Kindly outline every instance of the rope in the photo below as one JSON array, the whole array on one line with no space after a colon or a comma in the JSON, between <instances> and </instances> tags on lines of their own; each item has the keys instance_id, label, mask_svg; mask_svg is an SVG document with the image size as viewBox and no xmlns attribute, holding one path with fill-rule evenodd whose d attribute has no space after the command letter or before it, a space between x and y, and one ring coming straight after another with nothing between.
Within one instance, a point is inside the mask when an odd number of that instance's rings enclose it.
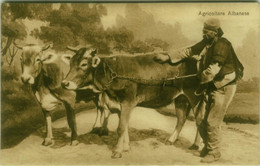
<instances>
[{"instance_id":1,"label":"rope","mask_svg":"<svg viewBox=\"0 0 260 166\"><path fill-rule=\"evenodd\" d=\"M193 74L182 76L178 76L178 73L177 76L169 78L157 79L150 79L136 78L130 77L119 75L114 71L113 70L109 65L105 63L111 74L111 80L107 83L106 88L107 89L114 80L114 79L118 78L119 79L123 79L135 82L141 84L152 86L156 86L160 85L165 86L173 86L173 81L179 79L188 78L197 76L197 74Z\"/></svg>"}]
</instances>

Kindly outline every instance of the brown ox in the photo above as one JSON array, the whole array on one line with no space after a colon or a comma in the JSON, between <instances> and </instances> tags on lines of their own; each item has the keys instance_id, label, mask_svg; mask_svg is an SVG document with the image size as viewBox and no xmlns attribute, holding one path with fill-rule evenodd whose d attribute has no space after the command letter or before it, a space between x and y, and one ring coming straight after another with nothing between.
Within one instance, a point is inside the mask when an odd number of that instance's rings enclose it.
<instances>
[{"instance_id":1,"label":"brown ox","mask_svg":"<svg viewBox=\"0 0 260 166\"><path fill-rule=\"evenodd\" d=\"M66 78L62 82L63 86L68 89L75 90L94 85L94 89L103 92L100 98L102 102L102 95L104 100L107 98L111 101L120 108L120 121L118 131L119 135L119 139L112 157L117 158L122 156L122 152L129 149L128 123L131 110L135 107L138 106L153 108L164 106L170 104L175 98L175 106L176 108L178 121L174 132L168 140L170 142L174 142L177 138L182 127L186 119L186 117L190 108L201 107L203 106L199 105L202 96L195 96L194 93L199 87L199 82L197 77L189 77L181 79L184 76L196 73L196 61L188 59L175 65L165 64L160 64L154 61L155 53L136 56L122 56L100 57L96 56L96 50L87 50L86 48L82 48L70 59L70 70ZM172 80L166 80L166 78L173 78L177 78Z\"/></svg>"},{"instance_id":2,"label":"brown ox","mask_svg":"<svg viewBox=\"0 0 260 166\"><path fill-rule=\"evenodd\" d=\"M33 92L37 100L41 106L44 116L46 120L46 136L42 144L46 146L54 144L53 137L52 128L51 111L55 109L58 104L63 103L66 109L67 117L68 124L71 130L71 144L76 146L77 142L77 136L75 116L74 109L75 102L82 100L86 102L93 100L97 105L98 95L91 90L81 90L76 92L67 90L61 87L61 82L63 78L68 71L69 66L63 63L62 58L50 52L45 52L50 47L43 48L37 45L31 44L22 47L17 45L14 43L18 48L22 50L21 59L22 74L21 76L22 82L26 84L30 84ZM103 127L99 123L99 121L95 122L95 127Z\"/></svg>"}]
</instances>

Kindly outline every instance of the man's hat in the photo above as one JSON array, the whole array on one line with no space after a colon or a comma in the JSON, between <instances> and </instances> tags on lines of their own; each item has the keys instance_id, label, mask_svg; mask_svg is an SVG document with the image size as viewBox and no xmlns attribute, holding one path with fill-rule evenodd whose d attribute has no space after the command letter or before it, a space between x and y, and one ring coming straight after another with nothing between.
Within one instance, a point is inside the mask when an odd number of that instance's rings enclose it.
<instances>
[{"instance_id":1,"label":"man's hat","mask_svg":"<svg viewBox=\"0 0 260 166\"><path fill-rule=\"evenodd\" d=\"M209 19L204 22L204 29L209 30L210 30L214 31L218 33L218 36L222 36L224 34L221 28L220 27L220 23L219 19L213 18L211 18Z\"/></svg>"}]
</instances>

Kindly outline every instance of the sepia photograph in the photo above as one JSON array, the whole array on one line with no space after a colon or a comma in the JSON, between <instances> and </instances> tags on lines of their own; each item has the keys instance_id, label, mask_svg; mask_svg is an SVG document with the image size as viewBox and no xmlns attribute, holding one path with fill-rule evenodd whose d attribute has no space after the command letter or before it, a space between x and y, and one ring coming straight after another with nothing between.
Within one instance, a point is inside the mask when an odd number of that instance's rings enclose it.
<instances>
[{"instance_id":1,"label":"sepia photograph","mask_svg":"<svg viewBox=\"0 0 260 166\"><path fill-rule=\"evenodd\" d=\"M1 124L0 165L256 165L260 164L259 128L260 26L260 3L232 2L190 2L186 3L176 2L62 2L17 2L1 2Z\"/></svg>"}]
</instances>

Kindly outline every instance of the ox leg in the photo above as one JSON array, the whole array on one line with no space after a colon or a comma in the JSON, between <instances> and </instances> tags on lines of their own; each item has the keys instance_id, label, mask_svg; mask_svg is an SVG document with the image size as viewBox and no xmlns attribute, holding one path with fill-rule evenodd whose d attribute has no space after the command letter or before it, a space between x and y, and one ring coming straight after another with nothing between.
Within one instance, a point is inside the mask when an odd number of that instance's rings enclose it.
<instances>
[{"instance_id":1,"label":"ox leg","mask_svg":"<svg viewBox=\"0 0 260 166\"><path fill-rule=\"evenodd\" d=\"M186 97L182 95L175 99L175 106L177 119L177 123L175 129L173 133L169 138L166 143L167 144L173 144L178 138L181 130L186 120L186 118L191 108L189 103Z\"/></svg>"},{"instance_id":2,"label":"ox leg","mask_svg":"<svg viewBox=\"0 0 260 166\"><path fill-rule=\"evenodd\" d=\"M106 94L104 93L103 93L95 100L94 101L97 107L97 114L96 121L91 132L91 133L96 134L98 134L100 136L104 135L108 135L107 123L110 112L108 108L107 107L107 101L105 97Z\"/></svg>"},{"instance_id":3,"label":"ox leg","mask_svg":"<svg viewBox=\"0 0 260 166\"><path fill-rule=\"evenodd\" d=\"M100 135L101 136L106 135L107 137L108 133L108 128L107 127L108 123L108 119L110 115L110 111L107 109L106 108L103 112L102 116L101 116L103 120L104 118L102 128ZM102 117L103 116L105 117Z\"/></svg>"},{"instance_id":4,"label":"ox leg","mask_svg":"<svg viewBox=\"0 0 260 166\"><path fill-rule=\"evenodd\" d=\"M91 133L96 134L98 134L102 125L103 122L102 117L103 110L99 107L97 107L97 114L95 122L92 128L92 129Z\"/></svg>"},{"instance_id":5,"label":"ox leg","mask_svg":"<svg viewBox=\"0 0 260 166\"><path fill-rule=\"evenodd\" d=\"M98 136L108 135L108 127L107 129L108 120L110 113L111 112L107 109L102 108L98 108L97 111L97 115L95 123L91 132L91 133L96 134L100 135Z\"/></svg>"},{"instance_id":6,"label":"ox leg","mask_svg":"<svg viewBox=\"0 0 260 166\"><path fill-rule=\"evenodd\" d=\"M71 145L76 145L80 142L77 141L77 129L75 117L75 113L73 107L72 109L71 105L65 102L64 101L65 110L66 108L67 117L67 121L69 126L71 130Z\"/></svg>"},{"instance_id":7,"label":"ox leg","mask_svg":"<svg viewBox=\"0 0 260 166\"><path fill-rule=\"evenodd\" d=\"M195 139L193 145L188 148L191 150L199 150L199 146L202 142L202 139L199 133L198 128L196 134Z\"/></svg>"},{"instance_id":8,"label":"ox leg","mask_svg":"<svg viewBox=\"0 0 260 166\"><path fill-rule=\"evenodd\" d=\"M127 127L125 129L124 139L123 146L123 150L124 152L128 152L130 150L129 139L128 126L127 124Z\"/></svg>"},{"instance_id":9,"label":"ox leg","mask_svg":"<svg viewBox=\"0 0 260 166\"><path fill-rule=\"evenodd\" d=\"M205 113L205 102L203 98L202 97L201 101L200 101L198 106L194 113L195 115L197 128L199 128L198 127L201 123ZM194 141L193 145L188 148L191 150L197 150L199 149L199 145L202 143L202 139L200 135L199 129L197 129L196 136Z\"/></svg>"},{"instance_id":10,"label":"ox leg","mask_svg":"<svg viewBox=\"0 0 260 166\"><path fill-rule=\"evenodd\" d=\"M120 158L122 157L122 153L125 149L125 151L129 150L129 144L128 127L130 115L130 111L131 111L133 107L132 108L130 104L122 104L122 108L120 118L119 126L118 130L119 138L115 149L111 157L114 158Z\"/></svg>"},{"instance_id":11,"label":"ox leg","mask_svg":"<svg viewBox=\"0 0 260 166\"><path fill-rule=\"evenodd\" d=\"M102 96L100 94L98 98L93 100L97 108L97 113L96 120L92 128L92 131L89 133L98 134L99 132L103 122L101 117L103 112L103 108L104 107L100 106L100 102L98 101L100 101Z\"/></svg>"},{"instance_id":12,"label":"ox leg","mask_svg":"<svg viewBox=\"0 0 260 166\"><path fill-rule=\"evenodd\" d=\"M43 111L42 109L46 122L46 136L42 144L42 145L46 146L55 144L54 143L52 129L52 121L51 114L50 112L43 109Z\"/></svg>"}]
</instances>

